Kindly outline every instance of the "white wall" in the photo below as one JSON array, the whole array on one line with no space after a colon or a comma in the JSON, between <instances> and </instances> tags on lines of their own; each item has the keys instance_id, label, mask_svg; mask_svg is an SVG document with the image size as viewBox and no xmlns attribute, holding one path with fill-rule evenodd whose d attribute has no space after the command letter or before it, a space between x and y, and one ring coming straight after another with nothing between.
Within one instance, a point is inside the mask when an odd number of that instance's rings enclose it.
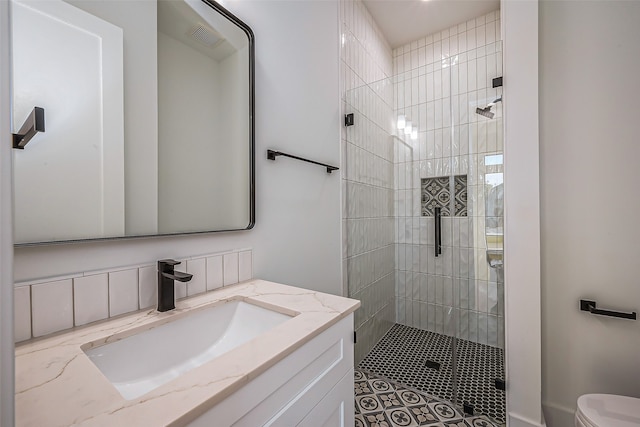
<instances>
[{"instance_id":1,"label":"white wall","mask_svg":"<svg viewBox=\"0 0 640 427\"><path fill-rule=\"evenodd\" d=\"M503 0L501 4L504 64L504 85L505 197L505 308L507 397L508 422L510 427L528 427L544 425L541 411L540 346L540 258L538 134L538 0L521 1Z\"/></svg>"},{"instance_id":2,"label":"white wall","mask_svg":"<svg viewBox=\"0 0 640 427\"><path fill-rule=\"evenodd\" d=\"M640 322L594 316L578 310L578 301L582 298L596 300L599 307L640 312L640 285L636 269L640 228L636 214L639 210L640 154L638 113L640 62L638 47L640 40L640 2L607 1L603 2L542 2L540 9L540 160L542 247L542 293L543 401L548 424L553 427L570 426L577 398L584 393L610 393L640 397Z\"/></svg>"},{"instance_id":3,"label":"white wall","mask_svg":"<svg viewBox=\"0 0 640 427\"><path fill-rule=\"evenodd\" d=\"M11 142L10 69L10 45L9 2L0 0L0 426L14 426L14 388L13 301L12 270L13 258L12 247L13 243L12 220L12 182L11 178L12 168Z\"/></svg>"},{"instance_id":4,"label":"white wall","mask_svg":"<svg viewBox=\"0 0 640 427\"><path fill-rule=\"evenodd\" d=\"M338 6L336 1L238 1L225 4L231 11L253 28L256 39L256 227L251 231L165 238L143 239L59 245L16 249L15 276L16 281L121 265L129 265L167 257L182 257L244 247L253 247L255 277L337 294L342 292L341 276L340 177L336 173L329 175L322 168L280 157L275 163L266 159L266 148L274 148L331 163L340 163L340 127L338 81Z\"/></svg>"}]
</instances>

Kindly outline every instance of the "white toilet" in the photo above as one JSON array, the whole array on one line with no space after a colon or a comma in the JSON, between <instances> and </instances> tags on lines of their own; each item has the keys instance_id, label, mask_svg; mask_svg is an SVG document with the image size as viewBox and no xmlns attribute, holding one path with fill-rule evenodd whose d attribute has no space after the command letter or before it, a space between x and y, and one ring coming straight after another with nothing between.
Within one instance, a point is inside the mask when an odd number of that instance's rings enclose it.
<instances>
[{"instance_id":1,"label":"white toilet","mask_svg":"<svg viewBox=\"0 0 640 427\"><path fill-rule=\"evenodd\" d=\"M575 417L575 427L640 427L640 399L630 397L606 394L588 394L580 397L577 402L577 409Z\"/></svg>"}]
</instances>

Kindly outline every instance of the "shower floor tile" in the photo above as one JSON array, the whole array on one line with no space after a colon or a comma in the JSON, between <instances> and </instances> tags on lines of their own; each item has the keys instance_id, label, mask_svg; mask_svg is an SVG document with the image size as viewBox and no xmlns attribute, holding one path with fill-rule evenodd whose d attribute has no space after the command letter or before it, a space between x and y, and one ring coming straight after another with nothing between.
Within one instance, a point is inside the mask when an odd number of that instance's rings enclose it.
<instances>
[{"instance_id":1,"label":"shower floor tile","mask_svg":"<svg viewBox=\"0 0 640 427\"><path fill-rule=\"evenodd\" d=\"M432 396L430 402L438 399L451 402L453 398L452 371L452 337L397 324L396 323L360 364L359 368L376 376L376 380L396 384L400 387L410 388L422 393L422 396ZM459 402L472 404L475 414L485 415L501 424L505 424L505 392L495 388L495 379L504 380L504 354L502 349L458 339L456 345ZM426 366L427 361L439 363L439 369ZM437 420L448 423L447 414L442 413ZM371 393L378 393L375 389L370 388Z\"/></svg>"},{"instance_id":2,"label":"shower floor tile","mask_svg":"<svg viewBox=\"0 0 640 427\"><path fill-rule=\"evenodd\" d=\"M399 385L391 381L385 380L365 371L356 369L354 377L354 388L356 397L355 422L355 427L415 427L420 426L443 427L500 427L485 416L465 416L449 403L443 402L423 393Z\"/></svg>"}]
</instances>

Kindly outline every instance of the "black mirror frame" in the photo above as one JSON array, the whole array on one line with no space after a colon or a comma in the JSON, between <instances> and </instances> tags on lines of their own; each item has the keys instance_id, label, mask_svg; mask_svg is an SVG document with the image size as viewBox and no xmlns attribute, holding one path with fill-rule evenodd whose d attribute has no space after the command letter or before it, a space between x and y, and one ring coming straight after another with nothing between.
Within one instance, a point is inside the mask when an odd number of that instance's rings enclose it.
<instances>
[{"instance_id":1,"label":"black mirror frame","mask_svg":"<svg viewBox=\"0 0 640 427\"><path fill-rule=\"evenodd\" d=\"M85 242L92 243L103 241L108 241L166 237L215 233L241 231L251 230L255 225L255 40L253 32L249 26L221 5L213 0L201 0L206 4L240 28L247 35L249 46L249 125L249 171L250 175L249 184L249 195L250 199L249 207L250 213L249 222L246 228L202 231L157 234L107 237L40 242L22 243L14 244L14 247L25 247L81 243Z\"/></svg>"}]
</instances>

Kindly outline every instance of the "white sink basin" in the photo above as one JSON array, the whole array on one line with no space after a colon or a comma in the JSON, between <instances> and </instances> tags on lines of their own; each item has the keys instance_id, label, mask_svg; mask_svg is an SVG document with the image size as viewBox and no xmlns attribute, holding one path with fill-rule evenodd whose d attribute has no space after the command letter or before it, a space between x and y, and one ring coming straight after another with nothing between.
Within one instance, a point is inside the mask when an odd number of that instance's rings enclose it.
<instances>
[{"instance_id":1,"label":"white sink basin","mask_svg":"<svg viewBox=\"0 0 640 427\"><path fill-rule=\"evenodd\" d=\"M231 301L226 303L190 313L183 317L118 341L84 351L90 359L111 382L126 400L134 399L160 386L269 330L291 318L290 316L241 301Z\"/></svg>"}]
</instances>

